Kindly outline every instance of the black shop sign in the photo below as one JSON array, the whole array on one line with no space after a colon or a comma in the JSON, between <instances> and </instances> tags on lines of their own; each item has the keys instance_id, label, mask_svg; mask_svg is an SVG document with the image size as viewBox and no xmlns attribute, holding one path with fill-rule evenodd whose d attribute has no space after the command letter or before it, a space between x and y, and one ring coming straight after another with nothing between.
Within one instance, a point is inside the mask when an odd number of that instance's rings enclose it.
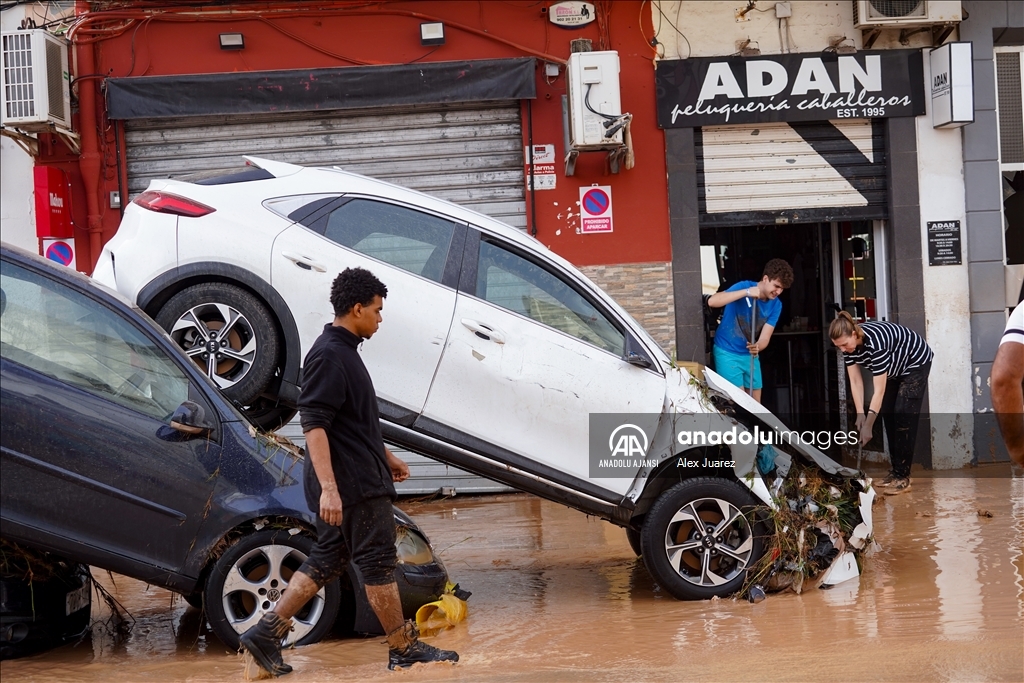
<instances>
[{"instance_id":1,"label":"black shop sign","mask_svg":"<svg viewBox=\"0 0 1024 683\"><path fill-rule=\"evenodd\" d=\"M717 57L659 61L656 70L656 93L659 128L695 127L729 124L917 116L925 113L922 55L919 50L885 50L843 55L831 53L815 53L749 57Z\"/></svg>"},{"instance_id":2,"label":"black shop sign","mask_svg":"<svg viewBox=\"0 0 1024 683\"><path fill-rule=\"evenodd\" d=\"M956 265L961 265L961 227L960 220L952 221L927 222L927 229L929 266Z\"/></svg>"}]
</instances>

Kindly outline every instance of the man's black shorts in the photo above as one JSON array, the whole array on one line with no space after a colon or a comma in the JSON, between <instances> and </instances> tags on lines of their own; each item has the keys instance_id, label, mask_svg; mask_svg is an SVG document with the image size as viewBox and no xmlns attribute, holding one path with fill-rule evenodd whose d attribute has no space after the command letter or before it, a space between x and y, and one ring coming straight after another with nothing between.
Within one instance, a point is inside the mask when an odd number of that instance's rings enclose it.
<instances>
[{"instance_id":1,"label":"man's black shorts","mask_svg":"<svg viewBox=\"0 0 1024 683\"><path fill-rule=\"evenodd\" d=\"M381 496L343 507L342 525L338 526L328 524L318 516L316 520L317 541L308 558L298 570L304 573L321 586L340 576L347 568L348 562L352 561L361 571L364 583L372 586L385 585L394 582L394 572L397 562L395 521L391 497Z\"/></svg>"}]
</instances>

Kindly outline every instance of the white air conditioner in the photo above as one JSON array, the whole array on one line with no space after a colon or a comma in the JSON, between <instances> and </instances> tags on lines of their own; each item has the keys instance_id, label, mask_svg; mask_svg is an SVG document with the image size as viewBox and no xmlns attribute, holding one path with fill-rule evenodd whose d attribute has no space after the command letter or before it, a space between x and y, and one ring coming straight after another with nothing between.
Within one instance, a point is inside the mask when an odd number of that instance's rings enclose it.
<instances>
[{"instance_id":1,"label":"white air conditioner","mask_svg":"<svg viewBox=\"0 0 1024 683\"><path fill-rule=\"evenodd\" d=\"M623 129L625 121L622 117L619 86L619 59L616 50L570 53L567 71L570 129L570 141L573 148L580 151L617 148L623 145Z\"/></svg>"},{"instance_id":2,"label":"white air conditioner","mask_svg":"<svg viewBox=\"0 0 1024 683\"><path fill-rule=\"evenodd\" d=\"M2 68L0 72L0 125L28 132L38 132L55 126L66 131L71 129L70 82L67 41L40 29L2 32Z\"/></svg>"},{"instance_id":3,"label":"white air conditioner","mask_svg":"<svg viewBox=\"0 0 1024 683\"><path fill-rule=\"evenodd\" d=\"M883 28L900 28L958 23L962 20L961 1L955 0L853 0L854 26L859 29Z\"/></svg>"}]
</instances>

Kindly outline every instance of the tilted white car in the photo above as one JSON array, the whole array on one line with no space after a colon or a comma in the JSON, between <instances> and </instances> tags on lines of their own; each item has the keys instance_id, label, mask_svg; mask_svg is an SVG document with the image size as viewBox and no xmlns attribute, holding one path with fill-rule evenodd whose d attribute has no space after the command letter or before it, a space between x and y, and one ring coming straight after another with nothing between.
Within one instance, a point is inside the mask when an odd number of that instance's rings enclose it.
<instances>
[{"instance_id":1,"label":"tilted white car","mask_svg":"<svg viewBox=\"0 0 1024 683\"><path fill-rule=\"evenodd\" d=\"M742 393L708 370L706 384L675 364L623 309L574 267L523 232L468 209L417 192L335 169L311 168L248 157L249 171L194 183L158 179L126 209L120 229L101 254L93 277L125 294L156 319L197 363L260 425L273 429L294 415L304 353L333 317L329 302L330 282L345 267L360 266L373 271L388 287L381 330L361 348L378 394L385 440L459 467L626 526L632 545L661 584L678 598L703 598L735 592L764 551L756 516L740 514L751 506L779 507L765 478L755 466L756 442L681 447L676 435L682 424L708 430L708 419L747 434L785 427ZM604 413L654 416L635 443L647 440L642 459L618 460L614 443L602 455L619 468L601 469L590 418ZM829 477L853 481L859 473L840 466L809 444L775 445ZM857 479L862 491L859 542L870 536L870 484ZM729 463L703 467L703 459Z\"/></svg>"}]
</instances>

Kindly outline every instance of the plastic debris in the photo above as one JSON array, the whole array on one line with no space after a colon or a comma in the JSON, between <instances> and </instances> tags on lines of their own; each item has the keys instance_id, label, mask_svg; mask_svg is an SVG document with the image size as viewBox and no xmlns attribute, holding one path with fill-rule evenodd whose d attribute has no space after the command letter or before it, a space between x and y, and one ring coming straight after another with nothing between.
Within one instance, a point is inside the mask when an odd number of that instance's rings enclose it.
<instances>
[{"instance_id":1,"label":"plastic debris","mask_svg":"<svg viewBox=\"0 0 1024 683\"><path fill-rule=\"evenodd\" d=\"M757 470L763 475L767 475L776 469L777 466L775 461L776 457L776 452L771 444L762 444L757 452L756 459Z\"/></svg>"},{"instance_id":2,"label":"plastic debris","mask_svg":"<svg viewBox=\"0 0 1024 683\"><path fill-rule=\"evenodd\" d=\"M752 603L759 603L766 599L767 595L763 587L754 583L748 591L748 600Z\"/></svg>"},{"instance_id":3,"label":"plastic debris","mask_svg":"<svg viewBox=\"0 0 1024 683\"><path fill-rule=\"evenodd\" d=\"M461 622L466 618L468 611L468 605L466 600L472 593L459 588L458 584L453 584L449 582L446 587L446 591L441 595L439 600L424 604L417 610L415 618L417 627L422 635L429 636L435 635L441 631L454 626Z\"/></svg>"}]
</instances>

